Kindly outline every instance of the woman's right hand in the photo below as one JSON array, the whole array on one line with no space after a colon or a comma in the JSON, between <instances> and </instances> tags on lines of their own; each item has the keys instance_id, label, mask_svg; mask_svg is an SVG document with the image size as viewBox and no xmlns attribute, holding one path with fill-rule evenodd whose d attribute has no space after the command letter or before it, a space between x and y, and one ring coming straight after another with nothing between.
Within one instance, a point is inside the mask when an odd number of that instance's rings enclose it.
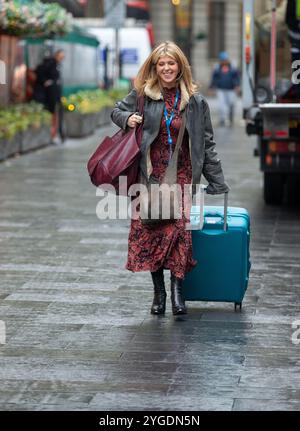
<instances>
[{"instance_id":1,"label":"woman's right hand","mask_svg":"<svg viewBox=\"0 0 300 431\"><path fill-rule=\"evenodd\" d=\"M132 128L134 128L142 122L142 116L141 116L136 113L134 113L129 117L127 121L127 125Z\"/></svg>"}]
</instances>

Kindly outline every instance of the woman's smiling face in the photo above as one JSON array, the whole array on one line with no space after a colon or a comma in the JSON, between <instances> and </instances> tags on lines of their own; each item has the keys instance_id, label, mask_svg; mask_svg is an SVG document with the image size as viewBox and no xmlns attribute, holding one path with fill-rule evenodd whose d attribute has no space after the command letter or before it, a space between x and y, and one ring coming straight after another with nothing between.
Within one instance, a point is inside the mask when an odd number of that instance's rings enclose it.
<instances>
[{"instance_id":1,"label":"woman's smiling face","mask_svg":"<svg viewBox=\"0 0 300 431\"><path fill-rule=\"evenodd\" d=\"M178 64L175 59L169 56L161 56L158 61L156 65L156 71L160 81L161 81L162 86L169 88L172 88L176 83L176 78L179 72L179 68Z\"/></svg>"}]
</instances>

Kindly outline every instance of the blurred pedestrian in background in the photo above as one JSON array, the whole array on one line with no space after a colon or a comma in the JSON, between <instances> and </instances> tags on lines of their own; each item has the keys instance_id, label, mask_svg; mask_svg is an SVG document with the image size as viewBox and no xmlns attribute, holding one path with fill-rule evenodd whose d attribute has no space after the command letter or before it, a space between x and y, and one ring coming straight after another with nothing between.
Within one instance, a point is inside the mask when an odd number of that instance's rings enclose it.
<instances>
[{"instance_id":1,"label":"blurred pedestrian in background","mask_svg":"<svg viewBox=\"0 0 300 431\"><path fill-rule=\"evenodd\" d=\"M240 78L238 69L234 67L231 63L227 52L224 51L219 53L219 63L213 71L211 81L210 88L216 88L219 108L219 122L220 126L224 126L227 119L231 127L234 123L234 111L236 100L236 95L240 89Z\"/></svg>"},{"instance_id":2,"label":"blurred pedestrian in background","mask_svg":"<svg viewBox=\"0 0 300 431\"><path fill-rule=\"evenodd\" d=\"M202 173L209 183L206 193L217 194L228 191L228 187L224 181L221 164L216 151L208 104L193 82L190 66L186 57L180 48L172 42L164 42L154 49L140 69L131 92L121 101L117 103L112 113L112 121L123 129L136 127L143 120L138 111L138 98L143 95L145 102L144 108L143 135L141 146L140 183L161 182L169 165L170 155L174 153L184 111L186 112L186 123L177 166L177 182L183 190L186 184L199 185ZM192 246L191 231L186 229L189 217L185 212L180 219L170 220L163 220L154 226L143 224L140 217L132 218L129 236L127 268L132 271L151 271L154 288L154 297L151 309L151 314L164 314L166 304L166 293L164 281L164 269L169 269L171 273L171 295L172 311L174 315L187 313L182 290L182 282L185 276L197 263L192 256ZM183 199L182 207L186 209L186 203Z\"/></svg>"},{"instance_id":3,"label":"blurred pedestrian in background","mask_svg":"<svg viewBox=\"0 0 300 431\"><path fill-rule=\"evenodd\" d=\"M47 110L52 113L52 126L51 131L52 138L53 140L56 136L58 132L63 142L65 138L65 136L63 129L63 108L61 103L62 91L61 72L60 70L61 64L65 57L65 53L61 48L54 53L54 56L45 57L43 61L35 70L36 79L34 84L33 99L40 103L42 103Z\"/></svg>"}]
</instances>

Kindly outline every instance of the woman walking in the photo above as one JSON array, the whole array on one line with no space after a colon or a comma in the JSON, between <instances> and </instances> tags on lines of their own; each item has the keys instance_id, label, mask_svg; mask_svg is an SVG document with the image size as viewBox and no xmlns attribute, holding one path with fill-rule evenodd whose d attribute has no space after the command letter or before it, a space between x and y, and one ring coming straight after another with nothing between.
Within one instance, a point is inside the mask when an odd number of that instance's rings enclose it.
<instances>
[{"instance_id":1,"label":"woman walking","mask_svg":"<svg viewBox=\"0 0 300 431\"><path fill-rule=\"evenodd\" d=\"M216 194L227 192L229 187L225 184L220 161L217 157L208 104L198 90L192 79L190 66L184 54L178 46L172 42L165 42L156 47L141 68L135 80L134 89L121 101L116 103L111 115L113 122L123 129L137 127L143 119L137 112L139 97L144 97L143 130L141 149L140 176L148 181L150 176L160 182L164 177L170 158L174 151L182 120L183 111L186 113L186 127L178 159L177 174L177 183L183 188L185 184L199 185L202 173L208 182L207 193ZM167 295L164 280L164 268L171 271L171 297L172 311L174 315L187 313L182 290L182 283L186 272L190 271L197 264L192 255L191 231L184 228L189 220L188 214L185 210L182 218L153 225L144 225L140 218L132 219L129 236L127 269L133 271L151 271L154 289L154 297L151 309L152 314L165 314Z\"/></svg>"}]
</instances>

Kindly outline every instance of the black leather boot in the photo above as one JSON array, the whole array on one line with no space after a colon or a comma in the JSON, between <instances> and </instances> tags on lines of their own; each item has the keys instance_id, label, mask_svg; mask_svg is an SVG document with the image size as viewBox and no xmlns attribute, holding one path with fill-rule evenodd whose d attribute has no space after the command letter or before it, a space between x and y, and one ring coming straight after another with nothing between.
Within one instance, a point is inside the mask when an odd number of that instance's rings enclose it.
<instances>
[{"instance_id":1,"label":"black leather boot","mask_svg":"<svg viewBox=\"0 0 300 431\"><path fill-rule=\"evenodd\" d=\"M172 273L171 276L171 297L172 309L173 315L177 315L186 314L187 312L182 293L182 279L175 277Z\"/></svg>"},{"instance_id":2,"label":"black leather boot","mask_svg":"<svg viewBox=\"0 0 300 431\"><path fill-rule=\"evenodd\" d=\"M165 313L166 303L166 298L167 296L165 288L164 279L163 268L161 268L155 272L151 272L154 288L154 296L153 303L151 309L151 314L160 315L158 314L163 314Z\"/></svg>"}]
</instances>

